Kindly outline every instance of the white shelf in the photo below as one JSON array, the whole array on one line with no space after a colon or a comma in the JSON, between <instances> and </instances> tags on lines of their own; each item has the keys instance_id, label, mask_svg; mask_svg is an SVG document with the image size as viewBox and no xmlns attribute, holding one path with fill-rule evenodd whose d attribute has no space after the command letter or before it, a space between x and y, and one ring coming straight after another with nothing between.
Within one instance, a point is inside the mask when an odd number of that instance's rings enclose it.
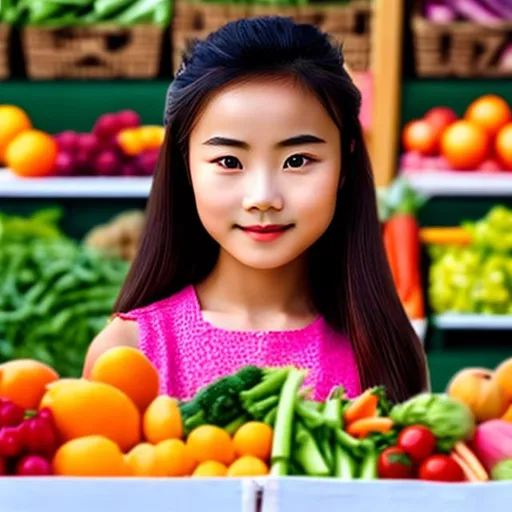
<instances>
[{"instance_id":1,"label":"white shelf","mask_svg":"<svg viewBox=\"0 0 512 512\"><path fill-rule=\"evenodd\" d=\"M42 178L20 178L5 169L0 169L0 198L47 198L146 198L149 194L152 182L152 177L98 177Z\"/></svg>"},{"instance_id":2,"label":"white shelf","mask_svg":"<svg viewBox=\"0 0 512 512\"><path fill-rule=\"evenodd\" d=\"M405 171L401 173L415 190L427 196L512 196L512 172L502 172L498 173L484 172L475 172L441 171L420 170L422 171Z\"/></svg>"},{"instance_id":3,"label":"white shelf","mask_svg":"<svg viewBox=\"0 0 512 512\"><path fill-rule=\"evenodd\" d=\"M472 314L467 314L447 313L434 317L434 323L438 328L446 330L469 330L473 329L482 330L512 330L512 315L494 315Z\"/></svg>"}]
</instances>

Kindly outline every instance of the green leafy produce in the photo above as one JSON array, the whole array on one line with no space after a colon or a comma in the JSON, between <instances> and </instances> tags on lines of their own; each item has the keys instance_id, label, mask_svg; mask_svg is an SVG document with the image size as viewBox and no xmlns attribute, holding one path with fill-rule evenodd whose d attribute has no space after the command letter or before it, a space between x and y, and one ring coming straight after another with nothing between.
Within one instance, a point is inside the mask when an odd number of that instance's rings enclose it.
<instances>
[{"instance_id":1,"label":"green leafy produce","mask_svg":"<svg viewBox=\"0 0 512 512\"><path fill-rule=\"evenodd\" d=\"M52 366L63 376L80 376L87 347L97 333L106 325L116 298L128 269L128 265L120 260L108 258L73 241L66 238L58 228L59 212L55 210L44 210L27 218L0 216L0 362L16 358L35 358Z\"/></svg>"},{"instance_id":2,"label":"green leafy produce","mask_svg":"<svg viewBox=\"0 0 512 512\"><path fill-rule=\"evenodd\" d=\"M492 469L491 474L492 480L503 480L512 481L512 459L508 459L500 462Z\"/></svg>"},{"instance_id":3,"label":"green leafy produce","mask_svg":"<svg viewBox=\"0 0 512 512\"><path fill-rule=\"evenodd\" d=\"M390 414L391 419L398 425L402 427L419 424L428 427L438 440L438 450L449 452L457 442L472 439L475 429L475 423L472 413L465 404L446 395L437 395L424 393L412 398L405 402L394 406Z\"/></svg>"}]
</instances>

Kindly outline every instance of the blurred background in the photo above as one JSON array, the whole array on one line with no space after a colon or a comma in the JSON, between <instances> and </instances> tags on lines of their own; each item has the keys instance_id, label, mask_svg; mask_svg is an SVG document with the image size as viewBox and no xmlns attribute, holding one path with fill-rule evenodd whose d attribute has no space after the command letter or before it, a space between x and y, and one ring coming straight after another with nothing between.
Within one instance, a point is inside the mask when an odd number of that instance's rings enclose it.
<instances>
[{"instance_id":1,"label":"blurred background","mask_svg":"<svg viewBox=\"0 0 512 512\"><path fill-rule=\"evenodd\" d=\"M428 354L434 391L443 391L450 377L463 367L483 366L493 368L512 353L512 2L508 0L335 0L320 3L308 0L201 1L193 0L0 0L0 361L23 357L38 358L67 376L79 375L87 345L105 324L138 243L156 158L163 137L162 120L165 94L188 41L204 36L230 20L259 15L284 15L318 25L344 43L346 66L363 93L362 121L373 160L385 245L398 292Z\"/></svg>"}]
</instances>

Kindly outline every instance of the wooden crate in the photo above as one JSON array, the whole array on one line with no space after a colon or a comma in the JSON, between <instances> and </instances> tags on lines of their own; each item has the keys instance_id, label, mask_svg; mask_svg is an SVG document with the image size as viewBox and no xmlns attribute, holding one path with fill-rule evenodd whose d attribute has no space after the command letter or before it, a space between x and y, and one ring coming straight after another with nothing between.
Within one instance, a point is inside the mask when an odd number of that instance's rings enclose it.
<instances>
[{"instance_id":1,"label":"wooden crate","mask_svg":"<svg viewBox=\"0 0 512 512\"><path fill-rule=\"evenodd\" d=\"M346 5L328 4L313 4L302 6L278 6L211 3L205 3L186 0L176 0L173 22L173 28L171 33L173 54L172 59L174 73L179 67L183 53L191 41L204 38L210 33L218 29L228 22L243 18L247 18L263 16L280 16L291 17L299 22L314 24L331 35L338 41L343 43L345 59L348 67L354 71L366 71L370 68L371 54L371 42L372 6L370 0L358 0Z\"/></svg>"},{"instance_id":2,"label":"wooden crate","mask_svg":"<svg viewBox=\"0 0 512 512\"><path fill-rule=\"evenodd\" d=\"M421 8L422 3L418 0L411 21L414 49L415 67L417 75L423 77L512 77L512 70L509 64L508 68L500 66L500 59L506 47L512 43L512 22L502 22L492 26L485 26L477 23L466 21L455 21L451 23L441 24L430 21L423 16Z\"/></svg>"},{"instance_id":3,"label":"wooden crate","mask_svg":"<svg viewBox=\"0 0 512 512\"><path fill-rule=\"evenodd\" d=\"M0 79L5 79L10 75L9 56L9 43L10 29L9 25L0 23Z\"/></svg>"},{"instance_id":4,"label":"wooden crate","mask_svg":"<svg viewBox=\"0 0 512 512\"><path fill-rule=\"evenodd\" d=\"M34 79L108 79L123 78L146 79L157 77L159 70L164 29L151 25L141 25L127 28L106 25L90 27L78 27L55 29L29 27L23 30L22 38L28 77Z\"/></svg>"}]
</instances>

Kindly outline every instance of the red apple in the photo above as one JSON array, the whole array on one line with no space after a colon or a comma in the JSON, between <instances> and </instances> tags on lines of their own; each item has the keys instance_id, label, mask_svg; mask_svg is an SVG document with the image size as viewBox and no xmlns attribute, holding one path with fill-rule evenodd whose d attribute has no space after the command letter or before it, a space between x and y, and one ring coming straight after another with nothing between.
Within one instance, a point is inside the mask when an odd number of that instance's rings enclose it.
<instances>
[{"instance_id":1,"label":"red apple","mask_svg":"<svg viewBox=\"0 0 512 512\"><path fill-rule=\"evenodd\" d=\"M433 126L424 120L413 120L404 127L402 134L402 142L406 152L417 152L424 156L431 156L437 153L436 152L438 147L438 137Z\"/></svg>"},{"instance_id":2,"label":"red apple","mask_svg":"<svg viewBox=\"0 0 512 512\"><path fill-rule=\"evenodd\" d=\"M450 107L439 106L431 109L425 114L424 119L426 121L430 124L440 133L458 119L457 115Z\"/></svg>"}]
</instances>

